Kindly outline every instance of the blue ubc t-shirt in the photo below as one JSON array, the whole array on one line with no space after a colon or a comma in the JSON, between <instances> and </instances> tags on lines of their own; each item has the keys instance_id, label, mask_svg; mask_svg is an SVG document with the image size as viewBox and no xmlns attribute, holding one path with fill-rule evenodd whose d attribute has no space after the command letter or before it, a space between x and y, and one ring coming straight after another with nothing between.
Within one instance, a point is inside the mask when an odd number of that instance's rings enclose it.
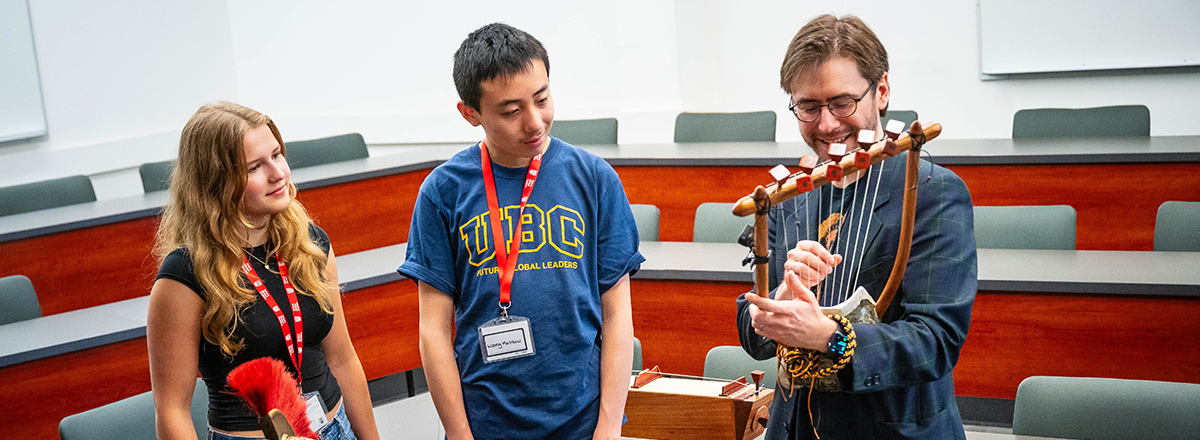
<instances>
[{"instance_id":1,"label":"blue ubc t-shirt","mask_svg":"<svg viewBox=\"0 0 1200 440\"><path fill-rule=\"evenodd\" d=\"M405 261L398 270L401 274L427 284L451 296L455 305L455 350L467 416L475 438L590 438L598 420L601 312L601 296L623 276L635 272L645 259L638 251L638 235L628 200L616 172L603 159L552 137L524 213L517 271L513 277L510 315L529 318L536 355L484 364L477 327L501 315L498 303L499 284L490 216L482 175L479 143L461 152L434 170L423 182L414 211ZM510 242L527 168L506 168L492 163L507 248Z\"/></svg>"}]
</instances>

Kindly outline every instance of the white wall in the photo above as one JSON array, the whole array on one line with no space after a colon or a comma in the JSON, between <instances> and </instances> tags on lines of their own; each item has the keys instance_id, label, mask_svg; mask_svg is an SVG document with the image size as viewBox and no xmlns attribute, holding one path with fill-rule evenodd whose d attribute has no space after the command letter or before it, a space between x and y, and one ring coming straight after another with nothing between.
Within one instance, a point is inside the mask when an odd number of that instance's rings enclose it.
<instances>
[{"instance_id":1,"label":"white wall","mask_svg":"<svg viewBox=\"0 0 1200 440\"><path fill-rule=\"evenodd\" d=\"M845 0L838 2L682 0L617 0L598 2L527 1L385 2L362 0L339 2L260 0L249 2L155 2L147 0L108 2L30 0L50 130L48 138L32 142L0 144L0 186L69 174L75 168L99 178L134 166L172 156L176 145L169 140L199 104L219 99L234 100L273 115L287 139L301 139L358 131L373 145L476 141L482 134L461 120L453 108L457 98L450 75L452 53L470 31L493 20L506 22L535 34L550 50L552 87L559 119L619 117L621 142L671 142L674 115L681 111L743 111L769 109L779 113L778 140L800 140L778 84L778 70L787 43L804 22L819 13L856 13L869 23L890 50L894 109L917 109L923 119L942 122L947 138L1000 138L1010 136L1012 114L1020 108L1093 106L1141 103L1151 107L1153 135L1200 135L1192 104L1200 100L1200 74L1195 70L1110 73L984 81L980 79L975 1L933 0L919 5L883 0ZM10 165L37 163L27 155L52 158L53 168ZM89 159L103 155L108 162Z\"/></svg>"},{"instance_id":2,"label":"white wall","mask_svg":"<svg viewBox=\"0 0 1200 440\"><path fill-rule=\"evenodd\" d=\"M133 0L103 2L30 0L30 11L47 119L48 135L41 138L0 144L0 186L78 174L93 175L98 192L106 192L104 175L119 169L173 157L177 149L179 129L201 103L221 99L236 99L236 78L228 11L223 1L165 2ZM131 139L133 147L123 148Z\"/></svg>"},{"instance_id":3,"label":"white wall","mask_svg":"<svg viewBox=\"0 0 1200 440\"><path fill-rule=\"evenodd\" d=\"M529 32L542 41L550 55L552 89L560 118L610 116L650 112L676 111L680 107L674 21L674 2L667 0L623 0L600 2L525 1L514 7L512 2L386 2L364 1L296 5L288 1L229 2L242 103L273 115L286 137L305 138L327 134L321 130L330 125L363 133L369 143L473 141L482 135L463 121L455 109L457 95L452 82L452 55L469 32L489 22L502 21Z\"/></svg>"},{"instance_id":4,"label":"white wall","mask_svg":"<svg viewBox=\"0 0 1200 440\"><path fill-rule=\"evenodd\" d=\"M916 109L924 119L942 122L950 138L1000 138L1010 136L1012 114L1024 107L1082 107L1142 103L1151 108L1154 135L1200 134L1190 104L1200 98L1200 72L1107 73L985 81L980 80L976 2L957 0L937 0L915 5L881 0L827 2L687 0L588 2L519 2L479 2L393 6L362 2L340 3L336 6L297 6L278 1L230 4L242 97L270 110L282 123L296 117L296 129L317 136L326 125L351 128L341 117L353 115L370 143L469 141L480 136L459 120L452 106L456 98L450 78L450 55L469 31L489 21L504 21L531 32L546 44L551 54L552 79L559 119L618 116L621 142L670 142L674 115L680 111L744 111L768 109L779 112L778 140L800 140L779 85L778 71L787 42L807 19L822 13L857 14L870 24L890 51L894 109ZM286 16L269 24L250 18L289 8Z\"/></svg>"}]
</instances>

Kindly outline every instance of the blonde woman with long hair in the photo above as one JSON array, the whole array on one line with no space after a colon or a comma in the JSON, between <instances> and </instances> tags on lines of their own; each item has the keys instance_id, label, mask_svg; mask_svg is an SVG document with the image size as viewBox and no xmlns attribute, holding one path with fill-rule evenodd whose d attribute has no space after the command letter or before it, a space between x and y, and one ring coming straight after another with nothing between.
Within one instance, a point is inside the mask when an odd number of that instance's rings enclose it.
<instances>
[{"instance_id":1,"label":"blonde woman with long hair","mask_svg":"<svg viewBox=\"0 0 1200 440\"><path fill-rule=\"evenodd\" d=\"M178 159L171 178L170 198L157 233L155 253L162 266L150 294L147 335L158 438L163 439L195 439L190 406L198 370L208 388L209 439L263 438L256 416L226 387L226 376L233 368L252 359L270 356L282 361L297 378L312 412L325 413L325 423L315 427L324 440L379 438L362 367L349 337L341 305L334 252L324 231L314 225L296 196L279 131L270 117L237 104L222 102L203 106L191 118L182 131Z\"/></svg>"}]
</instances>

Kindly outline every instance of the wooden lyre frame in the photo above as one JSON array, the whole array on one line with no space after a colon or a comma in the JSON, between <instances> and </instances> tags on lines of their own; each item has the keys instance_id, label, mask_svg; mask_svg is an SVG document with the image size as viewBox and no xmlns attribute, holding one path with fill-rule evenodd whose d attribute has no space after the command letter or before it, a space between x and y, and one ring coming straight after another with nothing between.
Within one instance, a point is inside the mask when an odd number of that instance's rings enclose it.
<instances>
[{"instance_id":1,"label":"wooden lyre frame","mask_svg":"<svg viewBox=\"0 0 1200 440\"><path fill-rule=\"evenodd\" d=\"M733 213L738 216L755 215L753 252L755 259L755 285L757 294L762 297L769 297L769 267L768 218L766 214L771 206L788 200L838 179L843 175L854 173L905 151L912 151L907 157L907 163L900 238L897 255L887 283L878 300L874 300L862 289L855 290L855 294L839 305L821 308L826 315L847 315L864 300L874 304L877 317L883 317L902 279L911 246L917 194L917 178L919 166L919 150L924 143L940 135L942 127L936 122L924 127L918 122L913 122L908 133L889 132L883 140L870 145L865 151L861 149L849 152L835 163L813 164L809 172L799 172L780 179L766 186L758 186L753 193L742 198L734 205ZM831 166L840 167L840 172L829 173ZM830 175L840 176L832 179Z\"/></svg>"},{"instance_id":2,"label":"wooden lyre frame","mask_svg":"<svg viewBox=\"0 0 1200 440\"><path fill-rule=\"evenodd\" d=\"M622 436L655 439L722 440L748 440L756 438L764 432L774 394L773 386L762 387L763 371L751 372L756 384L749 384L745 377L732 381L720 380L662 373L656 366L631 377L631 384L625 410L628 420L622 429Z\"/></svg>"},{"instance_id":3,"label":"wooden lyre frame","mask_svg":"<svg viewBox=\"0 0 1200 440\"><path fill-rule=\"evenodd\" d=\"M761 372L754 372L756 385L748 385L744 378L729 383L660 373L656 367L631 378L631 387L625 411L629 418L621 433L626 436L649 438L728 439L740 440L756 438L764 431L773 398L773 386L763 387ZM754 193L743 198L734 206L733 213L739 216L755 215L753 251L755 258L755 282L757 295L768 297L768 224L766 214L770 207L838 179L834 176L857 172L903 152L908 151L900 242L898 254L889 279L877 303L861 288L850 298L838 306L821 308L825 314L846 315L864 299L875 305L876 316L882 316L899 286L908 259L915 215L917 180L919 165L919 149L925 142L938 136L942 130L940 124L933 123L926 127L914 122L909 133L888 132L888 138L870 145L867 149L849 152L836 163L817 164L815 158L807 160L811 167L808 171L788 175L766 186L758 186ZM841 173L831 172L831 165L840 167Z\"/></svg>"}]
</instances>

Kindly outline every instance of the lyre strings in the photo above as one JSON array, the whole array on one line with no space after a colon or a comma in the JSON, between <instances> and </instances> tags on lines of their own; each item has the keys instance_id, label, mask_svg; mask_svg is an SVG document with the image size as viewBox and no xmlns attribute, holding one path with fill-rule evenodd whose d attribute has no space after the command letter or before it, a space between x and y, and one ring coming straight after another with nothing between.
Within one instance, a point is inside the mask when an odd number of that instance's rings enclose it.
<instances>
[{"instance_id":1,"label":"lyre strings","mask_svg":"<svg viewBox=\"0 0 1200 440\"><path fill-rule=\"evenodd\" d=\"M817 241L832 253L842 255L843 260L824 280L810 289L822 307L830 307L844 302L856 289L863 258L866 252L868 236L881 183L883 163L863 171L862 177L843 188L837 188L833 185L826 185L790 201L772 207L773 215L777 217L784 244L792 244L791 235L796 234L796 242L807 240Z\"/></svg>"}]
</instances>

